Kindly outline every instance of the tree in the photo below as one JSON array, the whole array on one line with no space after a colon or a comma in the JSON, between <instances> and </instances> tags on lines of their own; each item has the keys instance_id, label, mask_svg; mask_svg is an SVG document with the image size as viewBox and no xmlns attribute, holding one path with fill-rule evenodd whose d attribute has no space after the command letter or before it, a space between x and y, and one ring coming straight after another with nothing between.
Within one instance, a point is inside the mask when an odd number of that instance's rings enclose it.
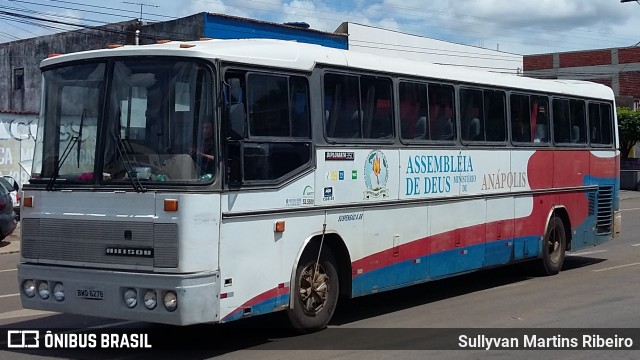
<instances>
[{"instance_id":1,"label":"tree","mask_svg":"<svg viewBox=\"0 0 640 360\"><path fill-rule=\"evenodd\" d=\"M631 150L640 139L640 111L634 111L629 108L618 107L617 112L620 142L620 150L622 159L627 159Z\"/></svg>"}]
</instances>

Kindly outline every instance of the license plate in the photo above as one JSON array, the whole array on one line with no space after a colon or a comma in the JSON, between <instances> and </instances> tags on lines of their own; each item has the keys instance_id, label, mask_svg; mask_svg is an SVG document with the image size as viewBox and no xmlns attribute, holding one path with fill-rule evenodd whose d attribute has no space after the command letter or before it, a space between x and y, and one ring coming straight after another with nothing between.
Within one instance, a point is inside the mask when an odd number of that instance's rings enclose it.
<instances>
[{"instance_id":1,"label":"license plate","mask_svg":"<svg viewBox=\"0 0 640 360\"><path fill-rule=\"evenodd\" d=\"M83 288L77 289L77 297L86 299L95 300L103 300L104 296L104 294L103 290L97 288L89 287L85 287Z\"/></svg>"}]
</instances>

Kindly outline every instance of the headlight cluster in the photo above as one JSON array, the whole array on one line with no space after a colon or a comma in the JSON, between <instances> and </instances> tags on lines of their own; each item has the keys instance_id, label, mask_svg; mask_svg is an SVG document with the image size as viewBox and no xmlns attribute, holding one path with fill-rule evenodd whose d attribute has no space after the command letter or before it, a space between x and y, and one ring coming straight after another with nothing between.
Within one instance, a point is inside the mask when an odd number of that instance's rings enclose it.
<instances>
[{"instance_id":1,"label":"headlight cluster","mask_svg":"<svg viewBox=\"0 0 640 360\"><path fill-rule=\"evenodd\" d=\"M177 309L177 295L175 291L171 290L163 290L145 289L142 298L142 302L147 309L151 310L155 309L158 303L158 293L163 294L163 303L166 310L171 312ZM123 293L123 301L128 308L135 308L138 304L139 293L137 289L133 288L126 288Z\"/></svg>"},{"instance_id":2,"label":"headlight cluster","mask_svg":"<svg viewBox=\"0 0 640 360\"><path fill-rule=\"evenodd\" d=\"M158 299L161 295L165 310L172 312L177 309L178 302L177 293L173 290L165 290L145 289L141 290L134 288L125 288L122 292L123 303L130 309L136 308L140 300L148 310L152 310L156 308L158 304ZM27 279L22 282L22 293L29 298L35 298L36 294L40 299L45 300L52 298L56 301L61 302L65 300L65 290L62 282ZM142 295L141 299L138 294Z\"/></svg>"},{"instance_id":3,"label":"headlight cluster","mask_svg":"<svg viewBox=\"0 0 640 360\"><path fill-rule=\"evenodd\" d=\"M51 295L51 289L50 284L52 284L53 294L53 298L57 301L62 302L65 298L64 286L62 282L48 281L40 280L28 279L22 282L22 290L25 295L30 298L34 298L37 294L41 300L45 300L49 299Z\"/></svg>"}]
</instances>

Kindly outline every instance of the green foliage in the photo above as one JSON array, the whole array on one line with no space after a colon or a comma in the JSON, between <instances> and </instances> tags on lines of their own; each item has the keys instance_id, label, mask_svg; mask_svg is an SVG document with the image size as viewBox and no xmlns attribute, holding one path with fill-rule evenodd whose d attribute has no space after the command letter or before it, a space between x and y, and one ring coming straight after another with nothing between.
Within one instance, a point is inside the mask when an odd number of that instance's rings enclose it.
<instances>
[{"instance_id":1,"label":"green foliage","mask_svg":"<svg viewBox=\"0 0 640 360\"><path fill-rule=\"evenodd\" d=\"M630 151L640 139L640 111L634 111L628 108L620 107L617 110L618 125L620 140L620 145L621 157L624 159L628 158Z\"/></svg>"}]
</instances>

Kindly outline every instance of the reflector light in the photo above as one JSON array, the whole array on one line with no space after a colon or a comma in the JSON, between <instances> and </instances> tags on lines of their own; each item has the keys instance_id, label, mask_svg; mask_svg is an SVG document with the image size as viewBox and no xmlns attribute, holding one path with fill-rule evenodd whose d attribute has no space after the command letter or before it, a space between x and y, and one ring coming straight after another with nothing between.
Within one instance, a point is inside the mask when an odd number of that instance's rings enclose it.
<instances>
[{"instance_id":1,"label":"reflector light","mask_svg":"<svg viewBox=\"0 0 640 360\"><path fill-rule=\"evenodd\" d=\"M164 211L170 212L174 212L178 210L178 200L176 199L165 199L164 202Z\"/></svg>"},{"instance_id":2,"label":"reflector light","mask_svg":"<svg viewBox=\"0 0 640 360\"><path fill-rule=\"evenodd\" d=\"M118 48L124 46L120 44L108 44L107 47L109 49L113 49Z\"/></svg>"},{"instance_id":3,"label":"reflector light","mask_svg":"<svg viewBox=\"0 0 640 360\"><path fill-rule=\"evenodd\" d=\"M285 221L277 221L275 224L274 232L281 233L285 231Z\"/></svg>"},{"instance_id":4,"label":"reflector light","mask_svg":"<svg viewBox=\"0 0 640 360\"><path fill-rule=\"evenodd\" d=\"M182 43L184 44L180 44L180 48L190 48L196 46L193 44L186 44Z\"/></svg>"},{"instance_id":5,"label":"reflector light","mask_svg":"<svg viewBox=\"0 0 640 360\"><path fill-rule=\"evenodd\" d=\"M22 203L24 207L33 207L33 196L27 196L22 199Z\"/></svg>"},{"instance_id":6,"label":"reflector light","mask_svg":"<svg viewBox=\"0 0 640 360\"><path fill-rule=\"evenodd\" d=\"M163 44L171 42L172 41L167 39L163 39L161 40L157 40L157 42L155 43L159 44Z\"/></svg>"},{"instance_id":7,"label":"reflector light","mask_svg":"<svg viewBox=\"0 0 640 360\"><path fill-rule=\"evenodd\" d=\"M46 58L50 58L62 55L62 54L57 53L53 53L46 56L48 57Z\"/></svg>"}]
</instances>

